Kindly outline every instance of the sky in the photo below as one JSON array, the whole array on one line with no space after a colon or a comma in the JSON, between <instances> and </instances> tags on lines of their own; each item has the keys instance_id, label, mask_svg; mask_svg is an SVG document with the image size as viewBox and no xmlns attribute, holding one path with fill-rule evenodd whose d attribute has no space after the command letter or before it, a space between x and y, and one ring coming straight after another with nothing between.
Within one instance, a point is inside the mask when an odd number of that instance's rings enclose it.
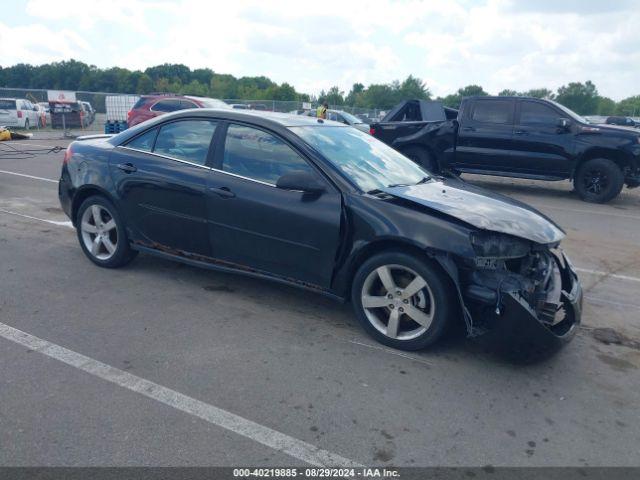
<instances>
[{"instance_id":1,"label":"sky","mask_svg":"<svg viewBox=\"0 0 640 480\"><path fill-rule=\"evenodd\" d=\"M322 0L318 1L262 0L205 1L191 0L111 0L107 2L86 0L17 0L3 7L0 19L0 65L7 67L19 62L37 64L73 58L102 68L114 66L139 69L163 63L182 63L192 68L209 67L216 72L244 76L264 75L279 83L288 82L301 92L315 94L336 84L347 93L353 83L387 83L411 74L423 80L434 96L444 96L468 84L478 84L493 95L505 88L521 91L541 87L554 89L570 82L592 80L601 94L617 100L640 93L640 2L636 0L424 0Z\"/></svg>"}]
</instances>

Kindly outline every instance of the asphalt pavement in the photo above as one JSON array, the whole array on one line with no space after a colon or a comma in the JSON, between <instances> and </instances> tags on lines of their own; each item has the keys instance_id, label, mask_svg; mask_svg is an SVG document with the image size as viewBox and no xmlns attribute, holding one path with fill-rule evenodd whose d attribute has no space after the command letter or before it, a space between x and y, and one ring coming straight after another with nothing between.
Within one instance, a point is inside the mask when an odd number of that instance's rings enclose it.
<instances>
[{"instance_id":1,"label":"asphalt pavement","mask_svg":"<svg viewBox=\"0 0 640 480\"><path fill-rule=\"evenodd\" d=\"M579 271L586 292L583 325L574 341L554 357L532 365L515 364L488 350L483 343L453 336L431 350L409 353L383 348L361 331L349 307L301 290L246 277L203 270L143 255L121 270L98 269L82 255L75 233L57 201L57 184L63 153L8 158L0 152L0 466L196 466L301 465L320 464L410 466L635 466L640 460L640 295L640 192L627 190L609 205L591 205L578 200L567 181L551 183L472 176L466 180L531 203L568 231L563 246ZM18 149L66 146L67 141L37 139L10 143Z\"/></svg>"}]
</instances>

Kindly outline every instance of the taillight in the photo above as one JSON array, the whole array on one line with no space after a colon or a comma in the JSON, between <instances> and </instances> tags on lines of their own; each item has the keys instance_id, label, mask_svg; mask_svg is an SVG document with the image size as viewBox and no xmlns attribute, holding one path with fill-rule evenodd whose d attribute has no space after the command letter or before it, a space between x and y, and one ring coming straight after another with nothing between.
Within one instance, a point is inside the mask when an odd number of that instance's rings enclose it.
<instances>
[{"instance_id":1,"label":"taillight","mask_svg":"<svg viewBox=\"0 0 640 480\"><path fill-rule=\"evenodd\" d=\"M23 114L23 112L19 110L17 112L17 118L22 118Z\"/></svg>"},{"instance_id":2,"label":"taillight","mask_svg":"<svg viewBox=\"0 0 640 480\"><path fill-rule=\"evenodd\" d=\"M72 156L72 149L71 145L69 145L65 152L63 160L63 164L68 164L68 163Z\"/></svg>"},{"instance_id":3,"label":"taillight","mask_svg":"<svg viewBox=\"0 0 640 480\"><path fill-rule=\"evenodd\" d=\"M375 135L375 128L371 127L370 126L369 132L371 136L372 134L372 136Z\"/></svg>"}]
</instances>

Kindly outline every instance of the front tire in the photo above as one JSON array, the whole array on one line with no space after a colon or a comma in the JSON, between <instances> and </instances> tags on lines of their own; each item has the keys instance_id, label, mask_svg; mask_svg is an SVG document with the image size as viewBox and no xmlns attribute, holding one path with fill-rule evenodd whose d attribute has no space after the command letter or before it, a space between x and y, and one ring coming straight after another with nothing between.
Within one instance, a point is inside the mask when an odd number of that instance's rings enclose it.
<instances>
[{"instance_id":1,"label":"front tire","mask_svg":"<svg viewBox=\"0 0 640 480\"><path fill-rule=\"evenodd\" d=\"M93 196L86 199L79 208L76 219L77 234L82 249L86 256L96 265L106 268L116 268L126 265L136 256L137 251L131 250L123 222L114 205L107 198L100 196Z\"/></svg>"},{"instance_id":2,"label":"front tire","mask_svg":"<svg viewBox=\"0 0 640 480\"><path fill-rule=\"evenodd\" d=\"M594 203L605 203L616 197L622 190L624 183L624 174L618 165L612 161L604 158L595 158L587 161L580 166L574 178L574 187L580 198L584 201Z\"/></svg>"},{"instance_id":3,"label":"front tire","mask_svg":"<svg viewBox=\"0 0 640 480\"><path fill-rule=\"evenodd\" d=\"M389 252L376 255L364 262L355 275L352 287L352 301L356 316L366 331L380 343L395 348L409 351L422 349L434 343L443 335L454 311L453 299L457 297L451 290L444 274L427 260L401 252Z\"/></svg>"}]
</instances>

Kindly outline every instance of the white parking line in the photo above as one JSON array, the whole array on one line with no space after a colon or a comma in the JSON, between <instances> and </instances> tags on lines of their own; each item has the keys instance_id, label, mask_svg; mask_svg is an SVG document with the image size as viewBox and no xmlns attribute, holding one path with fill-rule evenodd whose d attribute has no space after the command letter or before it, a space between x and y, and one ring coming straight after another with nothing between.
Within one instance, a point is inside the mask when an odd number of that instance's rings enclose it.
<instances>
[{"instance_id":1,"label":"white parking line","mask_svg":"<svg viewBox=\"0 0 640 480\"><path fill-rule=\"evenodd\" d=\"M70 228L75 229L71 221L57 221L39 218L24 214L3 209L0 208L0 212L29 219L40 221L59 226L69 227Z\"/></svg>"},{"instance_id":2,"label":"white parking line","mask_svg":"<svg viewBox=\"0 0 640 480\"><path fill-rule=\"evenodd\" d=\"M18 176L33 179L38 180L55 183L58 183L58 180L49 179L47 178L34 176L15 172L0 170L1 175L2 174L6 174Z\"/></svg>"},{"instance_id":3,"label":"white parking line","mask_svg":"<svg viewBox=\"0 0 640 480\"><path fill-rule=\"evenodd\" d=\"M356 462L280 432L158 384L103 363L86 356L4 324L0 322L0 337L21 345L97 377L181 411L238 434L309 464L318 466L363 467Z\"/></svg>"},{"instance_id":4,"label":"white parking line","mask_svg":"<svg viewBox=\"0 0 640 480\"><path fill-rule=\"evenodd\" d=\"M620 280L631 281L636 282L640 282L640 278L624 275L608 273L608 272L594 270L581 268L576 267L575 270L582 273L599 276L603 276Z\"/></svg>"}]
</instances>

